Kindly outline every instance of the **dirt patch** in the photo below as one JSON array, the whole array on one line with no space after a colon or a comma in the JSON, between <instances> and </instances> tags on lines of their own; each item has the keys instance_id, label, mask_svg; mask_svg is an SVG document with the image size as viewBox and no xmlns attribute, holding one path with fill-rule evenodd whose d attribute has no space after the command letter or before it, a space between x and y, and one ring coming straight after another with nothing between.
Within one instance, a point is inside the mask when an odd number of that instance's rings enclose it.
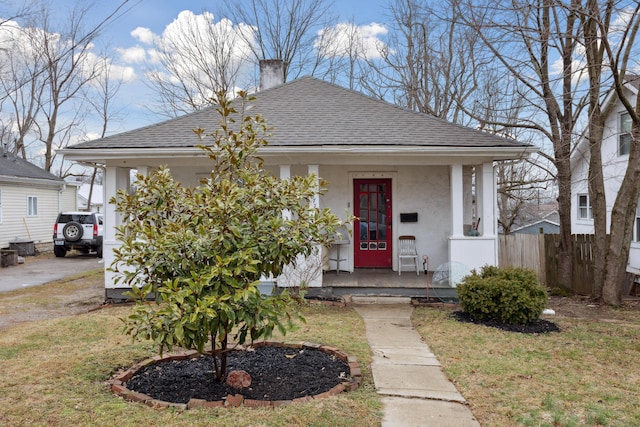
<instances>
[{"instance_id":1,"label":"dirt patch","mask_svg":"<svg viewBox=\"0 0 640 427\"><path fill-rule=\"evenodd\" d=\"M104 301L104 284L101 273L91 272L70 280L55 281L46 284L0 294L0 329L23 322L43 320L85 313L101 305Z\"/></svg>"},{"instance_id":2,"label":"dirt patch","mask_svg":"<svg viewBox=\"0 0 640 427\"><path fill-rule=\"evenodd\" d=\"M619 322L636 321L640 312L640 297L626 297L621 307L612 307L592 301L589 297L576 296L568 297L560 297L550 296L548 306L555 311L557 316L572 318L580 318L592 321Z\"/></svg>"}]
</instances>

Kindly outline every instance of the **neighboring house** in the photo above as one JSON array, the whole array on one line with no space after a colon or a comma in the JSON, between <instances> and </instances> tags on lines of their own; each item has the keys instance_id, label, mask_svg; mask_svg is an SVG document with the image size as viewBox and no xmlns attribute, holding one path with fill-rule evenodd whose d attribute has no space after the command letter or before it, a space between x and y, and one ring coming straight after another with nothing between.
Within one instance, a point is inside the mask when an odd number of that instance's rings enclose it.
<instances>
[{"instance_id":1,"label":"neighboring house","mask_svg":"<svg viewBox=\"0 0 640 427\"><path fill-rule=\"evenodd\" d=\"M610 95L607 103L615 102L605 123L602 147L603 174L607 207L607 227L610 227L611 212L627 166L631 141L631 118L620 101ZM588 187L588 168L590 155L588 141L584 137L579 140L578 145L571 158L572 166L572 185L571 189L572 205L571 219L572 233L577 234L594 234L594 225L591 204ZM628 261L627 271L640 276L640 208L636 213L635 223ZM626 85L627 94L631 97L631 102L634 106L640 84L640 77L631 75Z\"/></svg>"},{"instance_id":2,"label":"neighboring house","mask_svg":"<svg viewBox=\"0 0 640 427\"><path fill-rule=\"evenodd\" d=\"M510 233L531 234L559 234L559 215L557 209L557 202L539 204L535 203L530 203L523 208L522 218L515 226L511 228Z\"/></svg>"},{"instance_id":3,"label":"neighboring house","mask_svg":"<svg viewBox=\"0 0 640 427\"><path fill-rule=\"evenodd\" d=\"M53 227L58 213L62 210L75 210L76 202L76 187L67 185L64 180L26 161L16 157L8 153L0 152L0 248L9 247L11 241L32 241L36 245L41 245L45 248L51 250Z\"/></svg>"},{"instance_id":4,"label":"neighboring house","mask_svg":"<svg viewBox=\"0 0 640 427\"><path fill-rule=\"evenodd\" d=\"M91 185L83 182L78 189L78 196L77 211L103 212L104 208L104 191L102 185L94 184L92 193L91 194L91 204L88 203L89 195L91 189Z\"/></svg>"},{"instance_id":5,"label":"neighboring house","mask_svg":"<svg viewBox=\"0 0 640 427\"><path fill-rule=\"evenodd\" d=\"M304 77L294 81L264 89L255 94L251 114L261 114L272 129L268 146L260 150L267 172L285 178L296 175L315 174L328 182L327 193L313 201L317 206L330 209L343 219L349 214L360 218L353 226L355 231L347 243L341 246L340 270L352 271L359 268L397 269L397 242L400 235L415 235L418 254L429 254L432 267L449 261L461 263L470 268L497 264L496 199L494 160L524 158L537 149L532 146L453 124L425 114L416 113L312 77ZM67 160L95 164L105 169L105 195L107 200L130 185L130 169L146 174L161 165L168 165L176 178L186 185L194 185L211 171L210 159L194 146L200 142L193 129L204 128L212 132L220 119L213 109L207 109L153 125L66 148L63 152ZM108 203L105 207L105 266L110 265L113 258L112 249L118 246L114 228L122 219ZM465 225L476 221L472 216L472 194L475 194L477 215L481 218L478 237L464 236ZM120 291L114 287L112 274L106 272L107 297ZM323 286L321 274L310 286ZM334 246L328 258L336 258ZM329 269L336 269L335 261L331 261Z\"/></svg>"},{"instance_id":6,"label":"neighboring house","mask_svg":"<svg viewBox=\"0 0 640 427\"><path fill-rule=\"evenodd\" d=\"M530 224L511 230L512 234L516 233L523 234L559 234L559 223L551 221L546 219L542 219Z\"/></svg>"}]
</instances>

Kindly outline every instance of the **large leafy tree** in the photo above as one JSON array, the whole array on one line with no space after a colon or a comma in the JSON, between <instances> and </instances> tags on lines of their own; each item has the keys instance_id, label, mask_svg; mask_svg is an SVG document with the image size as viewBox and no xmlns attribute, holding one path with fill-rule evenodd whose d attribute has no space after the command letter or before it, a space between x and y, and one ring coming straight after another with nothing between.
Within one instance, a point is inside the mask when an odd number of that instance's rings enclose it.
<instances>
[{"instance_id":1,"label":"large leafy tree","mask_svg":"<svg viewBox=\"0 0 640 427\"><path fill-rule=\"evenodd\" d=\"M229 101L221 91L216 98L217 110L221 118L219 128L213 132L196 129L203 142L201 147L214 163L210 176L195 187L185 187L175 180L168 169L163 167L147 176L139 176L135 193L120 192L115 202L118 210L127 220L116 230L123 245L115 252L113 268L120 280L132 286L132 295L137 303L131 315L126 319L126 332L137 338L153 340L162 350L177 345L203 352L210 342L217 379L222 380L226 375L226 356L231 338L240 344L270 335L276 327L283 333L293 325L292 320L299 315L296 301L287 291L271 296L262 295L257 287L262 276L279 276L285 267L306 256L312 255L318 246L326 243L340 222L329 210L321 210L309 202L325 185L314 176L294 177L282 181L264 172L257 150L266 145L267 127L262 117L245 115L245 107L250 98L242 92L235 101ZM155 303L145 303L155 294Z\"/></svg>"}]
</instances>

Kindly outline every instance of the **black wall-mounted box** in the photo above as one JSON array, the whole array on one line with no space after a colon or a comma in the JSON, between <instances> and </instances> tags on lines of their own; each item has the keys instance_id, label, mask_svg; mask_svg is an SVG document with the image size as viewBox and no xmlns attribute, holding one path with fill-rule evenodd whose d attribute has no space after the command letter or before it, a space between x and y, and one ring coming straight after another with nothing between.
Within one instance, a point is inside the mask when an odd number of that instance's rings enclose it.
<instances>
[{"instance_id":1,"label":"black wall-mounted box","mask_svg":"<svg viewBox=\"0 0 640 427\"><path fill-rule=\"evenodd\" d=\"M400 213L400 222L403 223L414 223L418 221L418 213L414 212L415 213Z\"/></svg>"}]
</instances>

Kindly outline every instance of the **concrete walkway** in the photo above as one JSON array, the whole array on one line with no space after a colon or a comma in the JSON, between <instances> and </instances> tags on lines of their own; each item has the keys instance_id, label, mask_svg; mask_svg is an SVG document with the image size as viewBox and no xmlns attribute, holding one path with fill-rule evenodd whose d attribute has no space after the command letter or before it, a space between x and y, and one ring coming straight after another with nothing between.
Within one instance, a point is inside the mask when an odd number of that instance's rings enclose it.
<instances>
[{"instance_id":1,"label":"concrete walkway","mask_svg":"<svg viewBox=\"0 0 640 427\"><path fill-rule=\"evenodd\" d=\"M382 423L382 427L402 427L407 426L418 427L480 427L469 408L465 404L465 400L455 387L443 374L438 361L412 325L410 318L413 308L410 304L385 304L375 300L376 304L357 304L355 308L365 321L367 338L373 353L372 368L375 386L382 398L384 417Z\"/></svg>"},{"instance_id":2,"label":"concrete walkway","mask_svg":"<svg viewBox=\"0 0 640 427\"><path fill-rule=\"evenodd\" d=\"M69 276L104 267L102 259L96 258L95 254L83 254L74 252L69 254L63 258L48 257L38 258L26 257L25 263L0 269L0 292L10 291L27 287L40 285L65 278Z\"/></svg>"}]
</instances>

